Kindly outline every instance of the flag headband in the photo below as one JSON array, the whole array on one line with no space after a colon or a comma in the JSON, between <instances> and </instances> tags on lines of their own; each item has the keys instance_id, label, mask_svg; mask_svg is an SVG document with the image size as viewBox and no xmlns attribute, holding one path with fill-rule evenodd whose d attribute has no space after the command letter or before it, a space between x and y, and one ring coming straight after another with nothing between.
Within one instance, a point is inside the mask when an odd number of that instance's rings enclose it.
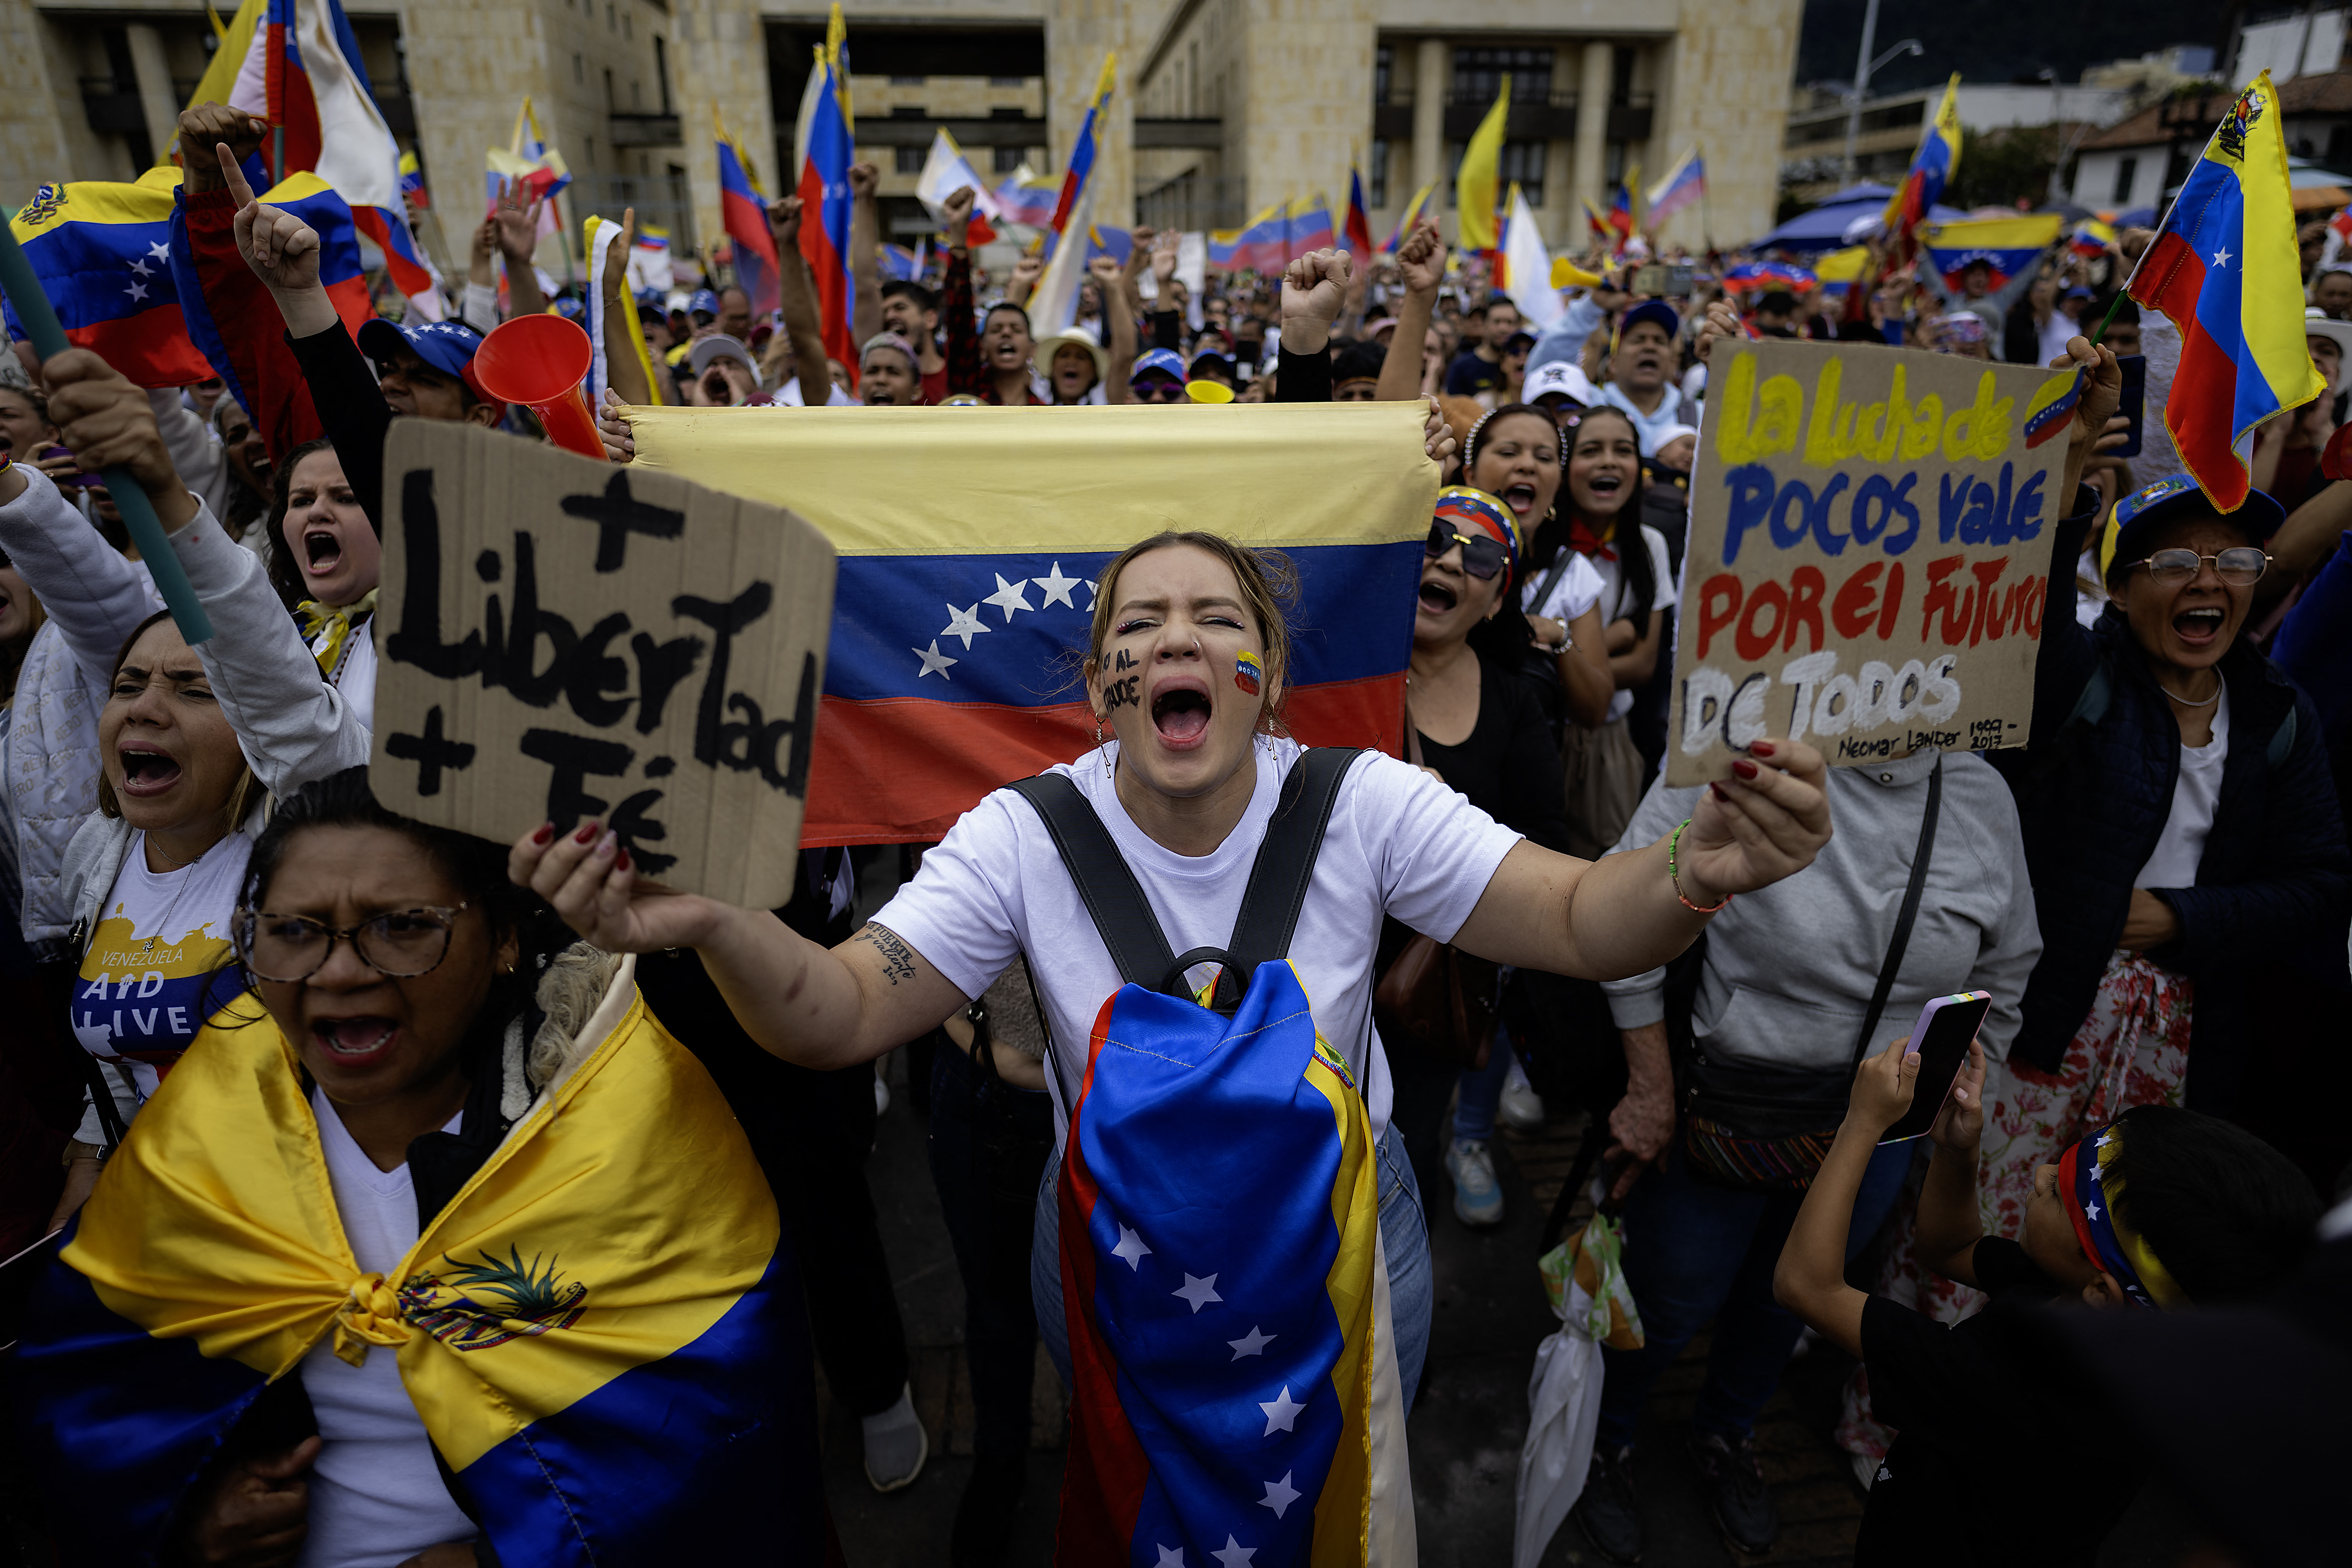
<instances>
[{"instance_id":1,"label":"flag headband","mask_svg":"<svg viewBox=\"0 0 2352 1568\"><path fill-rule=\"evenodd\" d=\"M2116 1281L2133 1301L2148 1310L2179 1310L2189 1300L2143 1238L2123 1218L2119 1209L2125 1185L2122 1176L2107 1174L2122 1154L2122 1127L2119 1121L2109 1123L2095 1135L2069 1146L2059 1158L2062 1196L2070 1196L2069 1215L2084 1255Z\"/></svg>"},{"instance_id":2,"label":"flag headband","mask_svg":"<svg viewBox=\"0 0 2352 1568\"><path fill-rule=\"evenodd\" d=\"M1516 520L1508 507L1490 493L1469 486L1454 486L1441 491L1433 509L1433 519L1475 526L1503 545L1510 575L1515 580L1522 550Z\"/></svg>"}]
</instances>

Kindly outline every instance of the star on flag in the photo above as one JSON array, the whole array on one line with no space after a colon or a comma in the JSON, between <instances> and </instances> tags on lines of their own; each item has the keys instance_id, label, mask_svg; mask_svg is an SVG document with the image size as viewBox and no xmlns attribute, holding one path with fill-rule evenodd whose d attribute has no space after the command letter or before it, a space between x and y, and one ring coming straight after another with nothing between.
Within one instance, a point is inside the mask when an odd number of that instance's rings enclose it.
<instances>
[{"instance_id":1,"label":"star on flag","mask_svg":"<svg viewBox=\"0 0 2352 1568\"><path fill-rule=\"evenodd\" d=\"M1071 598L1071 591L1079 586L1092 586L1084 580L1061 576L1057 559L1052 564L1049 576L1031 579L1031 582L1041 589L1045 595L1040 609L1049 607L1058 602L1066 607L1076 609Z\"/></svg>"},{"instance_id":2,"label":"star on flag","mask_svg":"<svg viewBox=\"0 0 2352 1568\"><path fill-rule=\"evenodd\" d=\"M152 275L152 270L142 258L134 258L128 264L131 270L139 277L144 278Z\"/></svg>"},{"instance_id":3,"label":"star on flag","mask_svg":"<svg viewBox=\"0 0 2352 1568\"><path fill-rule=\"evenodd\" d=\"M148 249L149 255L157 261L168 263L170 253L168 242L159 241L151 244Z\"/></svg>"},{"instance_id":4,"label":"star on flag","mask_svg":"<svg viewBox=\"0 0 2352 1568\"><path fill-rule=\"evenodd\" d=\"M1158 1545L1159 1557L1154 1568L1187 1568L1181 1549Z\"/></svg>"},{"instance_id":5,"label":"star on flag","mask_svg":"<svg viewBox=\"0 0 2352 1568\"><path fill-rule=\"evenodd\" d=\"M1243 1548L1230 1532L1225 1547L1210 1554L1224 1568L1252 1568L1255 1548Z\"/></svg>"},{"instance_id":6,"label":"star on flag","mask_svg":"<svg viewBox=\"0 0 2352 1568\"><path fill-rule=\"evenodd\" d=\"M947 605L950 617L950 623L938 635L942 638L955 636L961 638L965 651L970 652L972 637L990 631L977 616L978 602L961 611L950 603Z\"/></svg>"},{"instance_id":7,"label":"star on flag","mask_svg":"<svg viewBox=\"0 0 2352 1568\"><path fill-rule=\"evenodd\" d=\"M1008 582L1000 572L994 576L998 586L998 592L987 597L981 601L997 605L1003 614L1006 624L1010 624L1015 610L1026 612L1034 609L1025 599L1026 579L1017 582Z\"/></svg>"},{"instance_id":8,"label":"star on flag","mask_svg":"<svg viewBox=\"0 0 2352 1568\"><path fill-rule=\"evenodd\" d=\"M1303 1494L1291 1485L1292 1472L1286 1471L1281 1479L1265 1482L1266 1495L1260 1501L1259 1505L1272 1509L1278 1520L1282 1518L1287 1507Z\"/></svg>"},{"instance_id":9,"label":"star on flag","mask_svg":"<svg viewBox=\"0 0 2352 1568\"><path fill-rule=\"evenodd\" d=\"M1118 1225L1119 1241L1112 1250L1113 1255L1127 1262L1132 1271L1139 1270L1140 1258L1150 1254L1153 1250L1141 1241L1139 1233L1125 1225Z\"/></svg>"},{"instance_id":10,"label":"star on flag","mask_svg":"<svg viewBox=\"0 0 2352 1568\"><path fill-rule=\"evenodd\" d=\"M149 291L143 284L134 280L126 290L126 296L134 302L144 300Z\"/></svg>"},{"instance_id":11,"label":"star on flag","mask_svg":"<svg viewBox=\"0 0 2352 1568\"><path fill-rule=\"evenodd\" d=\"M2085 1207L2085 1215L2087 1218L2095 1221L2098 1218L2100 1212L2099 1207L2095 1197Z\"/></svg>"},{"instance_id":12,"label":"star on flag","mask_svg":"<svg viewBox=\"0 0 2352 1568\"><path fill-rule=\"evenodd\" d=\"M1184 1276L1184 1285L1171 1294L1188 1301L1195 1315L1206 1303L1220 1302L1224 1299L1213 1289L1218 1276L1213 1273L1204 1279L1195 1277L1187 1272Z\"/></svg>"},{"instance_id":13,"label":"star on flag","mask_svg":"<svg viewBox=\"0 0 2352 1568\"><path fill-rule=\"evenodd\" d=\"M1244 1357L1262 1354L1265 1347L1279 1336L1262 1333L1255 1324L1251 1331L1241 1339L1226 1342L1234 1349L1233 1360L1236 1361Z\"/></svg>"},{"instance_id":14,"label":"star on flag","mask_svg":"<svg viewBox=\"0 0 2352 1568\"><path fill-rule=\"evenodd\" d=\"M1260 1402L1258 1406L1267 1416L1264 1436L1271 1436L1277 1430L1287 1432L1294 1431L1297 1416L1307 1407L1304 1403L1293 1401L1285 1384L1275 1402Z\"/></svg>"},{"instance_id":15,"label":"star on flag","mask_svg":"<svg viewBox=\"0 0 2352 1568\"><path fill-rule=\"evenodd\" d=\"M2218 268L2226 268L2231 254L2226 246L2213 254L2213 264Z\"/></svg>"},{"instance_id":16,"label":"star on flag","mask_svg":"<svg viewBox=\"0 0 2352 1568\"><path fill-rule=\"evenodd\" d=\"M917 678L935 672L940 674L944 681L952 679L947 674L948 667L962 661L941 653L936 638L927 650L910 649L923 661Z\"/></svg>"}]
</instances>

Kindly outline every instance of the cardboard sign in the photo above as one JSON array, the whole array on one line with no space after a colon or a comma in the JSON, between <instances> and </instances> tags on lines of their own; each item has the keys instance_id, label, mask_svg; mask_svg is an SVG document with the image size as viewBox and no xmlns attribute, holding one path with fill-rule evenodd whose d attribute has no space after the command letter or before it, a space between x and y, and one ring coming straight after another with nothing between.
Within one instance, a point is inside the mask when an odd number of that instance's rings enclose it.
<instances>
[{"instance_id":1,"label":"cardboard sign","mask_svg":"<svg viewBox=\"0 0 2352 1568\"><path fill-rule=\"evenodd\" d=\"M617 466L469 426L410 419L395 422L385 448L383 572L373 631L379 653L372 781L388 810L496 841L510 841L550 820L562 829L593 819L617 831L644 874L747 908L782 905L793 894L835 582L835 550L817 531L789 511L705 489L678 477Z\"/></svg>"},{"instance_id":2,"label":"cardboard sign","mask_svg":"<svg viewBox=\"0 0 2352 1568\"><path fill-rule=\"evenodd\" d=\"M1677 624L1665 781L1678 787L1721 778L1738 750L1766 734L1809 741L1835 764L1864 764L1923 747L1978 750L2025 743L2042 617L2052 598L2051 559L2075 376L1873 345L1766 341L1720 344L1712 361ZM2062 582L2054 614L2074 612Z\"/></svg>"}]
</instances>

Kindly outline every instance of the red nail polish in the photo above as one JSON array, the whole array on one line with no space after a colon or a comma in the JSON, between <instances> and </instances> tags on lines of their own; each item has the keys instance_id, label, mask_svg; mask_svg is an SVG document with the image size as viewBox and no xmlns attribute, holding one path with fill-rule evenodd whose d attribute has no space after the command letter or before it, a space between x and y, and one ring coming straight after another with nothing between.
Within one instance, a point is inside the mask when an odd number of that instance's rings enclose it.
<instances>
[{"instance_id":1,"label":"red nail polish","mask_svg":"<svg viewBox=\"0 0 2352 1568\"><path fill-rule=\"evenodd\" d=\"M1731 767L1736 775L1744 780L1756 779L1759 771L1757 764L1743 758L1733 760Z\"/></svg>"},{"instance_id":2,"label":"red nail polish","mask_svg":"<svg viewBox=\"0 0 2352 1568\"><path fill-rule=\"evenodd\" d=\"M550 821L542 824L532 835L532 841L536 844L543 846L552 841L555 831L553 824Z\"/></svg>"},{"instance_id":3,"label":"red nail polish","mask_svg":"<svg viewBox=\"0 0 2352 1568\"><path fill-rule=\"evenodd\" d=\"M625 846L617 852L614 868L616 872L627 872L631 866L631 857Z\"/></svg>"},{"instance_id":4,"label":"red nail polish","mask_svg":"<svg viewBox=\"0 0 2352 1568\"><path fill-rule=\"evenodd\" d=\"M1771 742L1759 740L1751 744L1748 749L1751 756L1761 758L1769 758L1775 755L1775 747Z\"/></svg>"},{"instance_id":5,"label":"red nail polish","mask_svg":"<svg viewBox=\"0 0 2352 1568\"><path fill-rule=\"evenodd\" d=\"M583 825L573 836L575 841L582 844L591 843L597 837L599 831L599 824L592 821Z\"/></svg>"},{"instance_id":6,"label":"red nail polish","mask_svg":"<svg viewBox=\"0 0 2352 1568\"><path fill-rule=\"evenodd\" d=\"M1718 801L1727 801L1728 798L1719 783L1711 782L1708 786L1709 793Z\"/></svg>"}]
</instances>

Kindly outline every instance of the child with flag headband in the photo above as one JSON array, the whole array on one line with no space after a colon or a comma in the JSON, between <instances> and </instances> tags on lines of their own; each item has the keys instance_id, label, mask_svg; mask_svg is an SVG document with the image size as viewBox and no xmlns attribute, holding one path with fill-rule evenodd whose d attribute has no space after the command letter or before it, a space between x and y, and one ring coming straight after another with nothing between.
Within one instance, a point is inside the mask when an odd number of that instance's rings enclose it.
<instances>
[{"instance_id":1,"label":"child with flag headband","mask_svg":"<svg viewBox=\"0 0 2352 1568\"><path fill-rule=\"evenodd\" d=\"M1987 1311L1954 1327L1843 1282L1848 1216L1880 1136L1911 1109L1920 1059L1905 1038L1858 1068L1846 1117L1801 1210L1774 1276L1775 1295L1823 1336L1864 1359L1879 1411L1901 1434L1876 1466L1854 1557L1858 1565L1944 1563L2054 1563L2087 1561L2137 1493L2148 1469L2139 1448L2114 1433L2069 1449L2063 1484L2046 1484L2016 1463L2019 1451L2053 1432L2099 1427L2074 1354L2052 1354L2035 1310L2077 1303L2095 1310L2170 1312L2263 1299L2286 1279L2312 1245L2321 1206L2306 1177L2281 1154L2234 1124L2169 1106L2139 1106L2095 1129L2039 1168L2015 1239L1984 1234L1978 1197L1977 1152L1986 1124L1986 1052L1976 1043L1928 1134L1934 1146L1917 1210L1920 1257L1933 1270L1990 1294Z\"/></svg>"},{"instance_id":2,"label":"child with flag headband","mask_svg":"<svg viewBox=\"0 0 2352 1568\"><path fill-rule=\"evenodd\" d=\"M941 1023L1025 952L1045 1016L1061 1166L1041 1208L1036 1302L1050 1345L1066 1334L1076 1411L1057 1551L1066 1563L1226 1554L1260 1563L1410 1561L1412 1521L1402 1423L1427 1339L1429 1262L1416 1191L1388 1128L1393 1087L1370 1014L1374 946L1383 914L1486 958L1580 975L1627 974L1682 950L1727 896L1779 880L1810 862L1830 831L1816 752L1798 743L1760 740L1699 806L1670 868L1667 841L1593 865L1529 845L1421 771L1386 755L1302 750L1281 728L1292 652L1276 562L1218 534L1193 531L1143 539L1102 571L1082 674L1104 741L1076 762L989 797L961 820L878 918L830 951L793 935L769 915L644 887L610 843L516 841L511 868L585 937L608 952L694 946L752 1038L786 1060L830 1067L864 1061ZM1098 925L1072 865L1117 897L1119 918ZM1184 956L1150 974L1134 957L1153 943ZM1253 881L1270 873L1281 897L1245 898ZM1263 670L1255 695L1242 677L1245 652ZM1281 905L1273 925L1237 915Z\"/></svg>"}]
</instances>

